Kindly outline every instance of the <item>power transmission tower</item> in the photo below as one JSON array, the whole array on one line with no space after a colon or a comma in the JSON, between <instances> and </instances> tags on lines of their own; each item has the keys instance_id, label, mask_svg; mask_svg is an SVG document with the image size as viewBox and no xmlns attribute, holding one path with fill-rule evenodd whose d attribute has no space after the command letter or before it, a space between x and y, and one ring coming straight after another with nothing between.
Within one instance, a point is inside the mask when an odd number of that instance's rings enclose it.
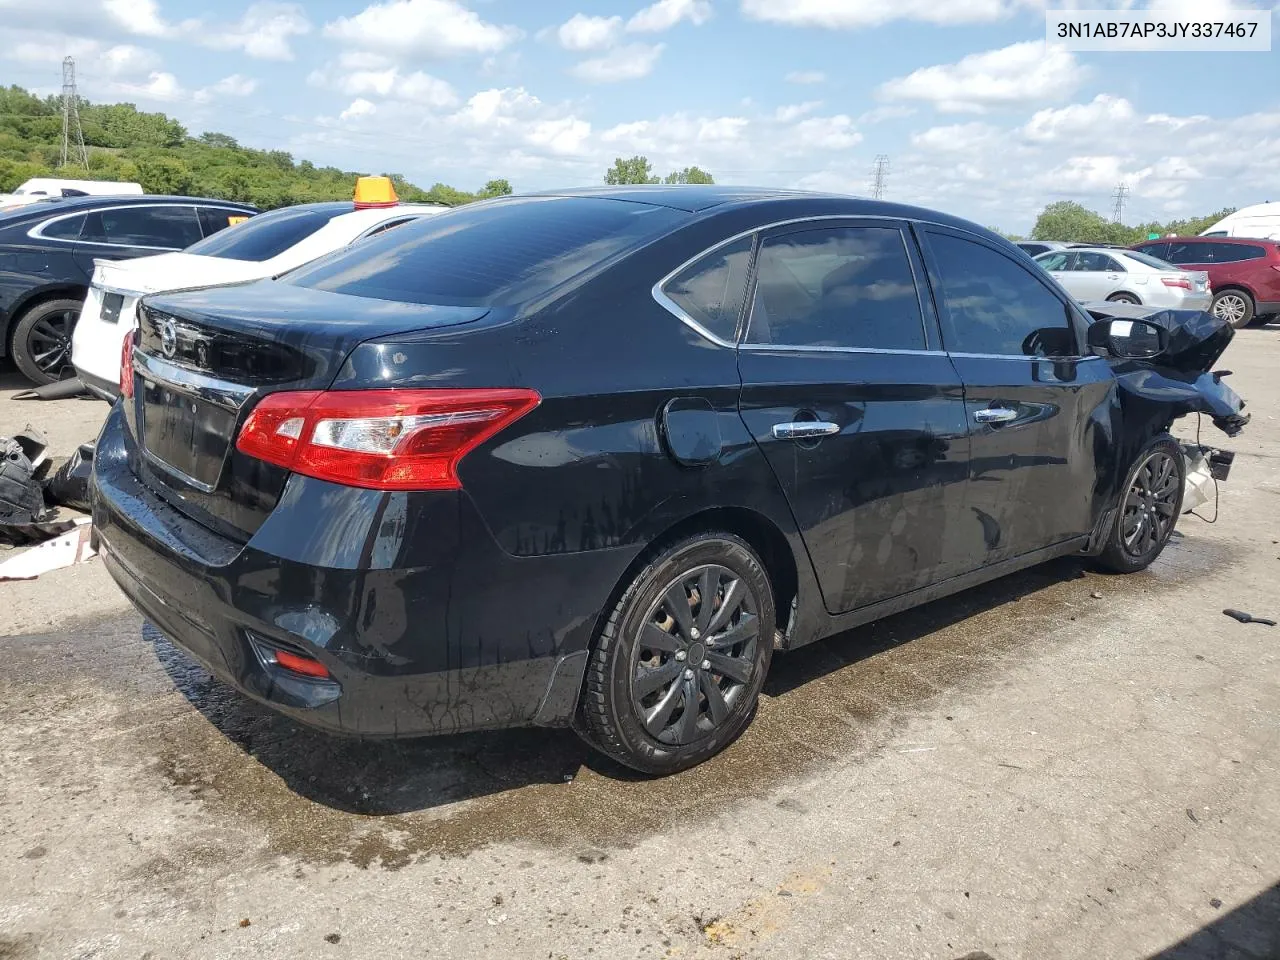
<instances>
[{"instance_id":1,"label":"power transmission tower","mask_svg":"<svg viewBox=\"0 0 1280 960\"><path fill-rule=\"evenodd\" d=\"M61 166L66 166L69 161L69 156L74 149L74 158L87 170L89 163L78 108L78 95L75 74L75 64L72 56L66 56L63 62L62 110L63 124Z\"/></svg>"},{"instance_id":2,"label":"power transmission tower","mask_svg":"<svg viewBox=\"0 0 1280 960\"><path fill-rule=\"evenodd\" d=\"M887 177L889 170L889 157L885 155L878 155L875 160L873 175L872 195L874 199L883 199L886 191Z\"/></svg>"},{"instance_id":3,"label":"power transmission tower","mask_svg":"<svg viewBox=\"0 0 1280 960\"><path fill-rule=\"evenodd\" d=\"M1113 196L1115 203L1113 214L1113 221L1118 224L1122 222L1125 203L1129 192L1127 184L1122 182L1117 186L1115 194Z\"/></svg>"}]
</instances>

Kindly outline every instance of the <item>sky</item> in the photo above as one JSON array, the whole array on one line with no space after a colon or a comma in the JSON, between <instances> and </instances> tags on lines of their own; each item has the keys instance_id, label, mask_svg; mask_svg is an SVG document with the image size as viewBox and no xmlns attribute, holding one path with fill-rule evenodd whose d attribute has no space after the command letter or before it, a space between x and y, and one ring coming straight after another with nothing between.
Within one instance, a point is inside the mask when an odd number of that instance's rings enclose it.
<instances>
[{"instance_id":1,"label":"sky","mask_svg":"<svg viewBox=\"0 0 1280 960\"><path fill-rule=\"evenodd\" d=\"M566 0L324 0L303 5L269 0L0 0L0 80L50 94L60 91L62 57L75 56L80 94L95 102L126 101L176 117L193 132L226 132L248 146L291 151L296 159L370 172L396 172L423 186L440 181L468 190L503 176L519 191L599 183L615 157L645 154L660 174L697 164L722 182L869 194L876 157L888 156L886 198L935 208L1009 231L1027 232L1045 203L1070 198L1110 216L1117 184L1128 185L1125 221L1164 220L1280 198L1280 48L1267 53L1073 52L1045 44L1044 0ZM1278 0L1049 0L1051 6L1170 9L1218 20L1231 8L1269 9L1279 38Z\"/></svg>"}]
</instances>

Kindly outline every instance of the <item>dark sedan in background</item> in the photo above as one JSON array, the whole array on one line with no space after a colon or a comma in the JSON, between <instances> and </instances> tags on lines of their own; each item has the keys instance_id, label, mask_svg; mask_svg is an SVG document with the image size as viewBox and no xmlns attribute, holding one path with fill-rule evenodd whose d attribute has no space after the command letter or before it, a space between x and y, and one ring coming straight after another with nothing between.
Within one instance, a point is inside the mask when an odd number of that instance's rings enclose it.
<instances>
[{"instance_id":1,"label":"dark sedan in background","mask_svg":"<svg viewBox=\"0 0 1280 960\"><path fill-rule=\"evenodd\" d=\"M227 201L182 197L136 195L132 196L87 196L44 200L0 211L0 358L10 355L20 371L34 383L48 383L71 374L71 337L92 276L94 259L121 260L180 250L258 211L253 206Z\"/></svg>"},{"instance_id":2,"label":"dark sedan in background","mask_svg":"<svg viewBox=\"0 0 1280 960\"><path fill-rule=\"evenodd\" d=\"M1092 319L1018 249L975 224L918 208L842 197L715 187L648 187L514 197L474 204L369 240L275 281L147 298L122 363L122 398L112 410L94 457L94 524L108 569L136 605L182 648L247 694L316 727L364 735L418 735L524 724L573 725L603 752L642 771L666 774L719 752L749 724L773 654L1056 556L1085 553L1115 571L1142 570L1164 549L1180 509L1185 461L1166 429L1205 390L1230 411L1241 404L1217 377L1184 375L1184 393L1170 392L1150 364L1165 361L1170 329L1142 319ZM1212 364L1231 337L1229 326L1211 323L1196 340L1195 364Z\"/></svg>"}]
</instances>

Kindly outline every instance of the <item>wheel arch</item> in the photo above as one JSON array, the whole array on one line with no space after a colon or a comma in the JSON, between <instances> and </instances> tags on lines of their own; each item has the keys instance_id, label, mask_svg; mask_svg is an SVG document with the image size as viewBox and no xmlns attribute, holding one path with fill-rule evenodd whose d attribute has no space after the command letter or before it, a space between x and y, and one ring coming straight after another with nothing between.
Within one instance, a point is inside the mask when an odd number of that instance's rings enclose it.
<instances>
[{"instance_id":1,"label":"wheel arch","mask_svg":"<svg viewBox=\"0 0 1280 960\"><path fill-rule=\"evenodd\" d=\"M1244 283L1237 281L1232 281L1224 283L1220 286L1213 289L1213 294L1214 298L1226 292L1236 292L1245 294L1250 298L1256 308L1258 298L1252 290Z\"/></svg>"},{"instance_id":2,"label":"wheel arch","mask_svg":"<svg viewBox=\"0 0 1280 960\"><path fill-rule=\"evenodd\" d=\"M1140 295L1127 289L1122 289L1113 292L1106 297L1106 302L1116 302L1118 298L1131 298L1139 305L1143 305L1144 301Z\"/></svg>"},{"instance_id":3,"label":"wheel arch","mask_svg":"<svg viewBox=\"0 0 1280 960\"><path fill-rule=\"evenodd\" d=\"M13 336L18 323L27 312L45 302L65 297L83 300L87 297L88 289L87 285L66 282L46 285L32 290L16 300L5 316L3 326L0 330L0 356L10 356L12 352Z\"/></svg>"}]
</instances>

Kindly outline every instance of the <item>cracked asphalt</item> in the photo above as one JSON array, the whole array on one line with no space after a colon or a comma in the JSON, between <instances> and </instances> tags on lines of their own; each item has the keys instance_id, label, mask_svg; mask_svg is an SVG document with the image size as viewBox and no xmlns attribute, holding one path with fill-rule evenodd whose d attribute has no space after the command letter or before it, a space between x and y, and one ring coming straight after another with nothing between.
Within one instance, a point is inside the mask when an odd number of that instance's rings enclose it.
<instances>
[{"instance_id":1,"label":"cracked asphalt","mask_svg":"<svg viewBox=\"0 0 1280 960\"><path fill-rule=\"evenodd\" d=\"M1280 478L1277 474L1280 337L1275 329L1244 330L1223 360L1255 418L1243 436L1229 442L1206 423L1203 438L1239 451L1215 525L1184 516L1177 537L1151 571L1127 578L1097 575L1075 560L1060 561L776 658L756 724L729 752L684 775L647 782L589 752L570 732L535 730L392 743L337 740L298 727L244 700L183 656L133 614L96 561L0 589L0 793L0 958L476 957L551 958L1026 958L1280 958L1280 628L1239 624L1220 613L1226 606L1280 619ZM106 408L85 402L8 404L13 377L0 380L0 434L33 422L48 429L60 454L93 433Z\"/></svg>"}]
</instances>

